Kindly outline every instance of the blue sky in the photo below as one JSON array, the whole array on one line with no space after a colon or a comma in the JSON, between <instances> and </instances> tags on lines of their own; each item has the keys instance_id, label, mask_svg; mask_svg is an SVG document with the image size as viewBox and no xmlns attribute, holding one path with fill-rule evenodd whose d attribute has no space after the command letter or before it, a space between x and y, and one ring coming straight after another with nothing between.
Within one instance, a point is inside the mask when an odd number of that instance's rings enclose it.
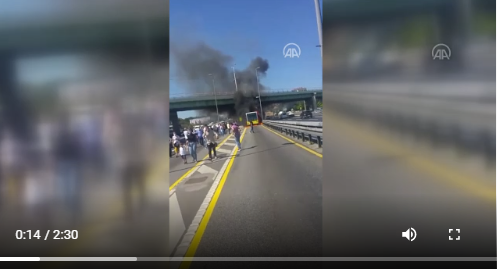
<instances>
[{"instance_id":1,"label":"blue sky","mask_svg":"<svg viewBox=\"0 0 497 269\"><path fill-rule=\"evenodd\" d=\"M287 0L283 1L257 0L248 1L222 0L209 1L201 0L185 0L183 1L170 1L170 41L174 42L175 37L182 39L186 37L193 42L202 41L228 55L233 56L237 69L244 69L254 57L259 56L268 60L270 67L265 78L261 78L261 83L273 89L290 89L298 87L322 87L322 61L320 49L315 46L319 44L314 1L308 0ZM283 47L289 43L297 43L301 49L301 54L299 58L283 58ZM186 91L175 80L175 71L174 62L172 60L170 70L171 77L170 86L171 97ZM194 112L183 112L178 115L184 117L194 116Z\"/></svg>"}]
</instances>

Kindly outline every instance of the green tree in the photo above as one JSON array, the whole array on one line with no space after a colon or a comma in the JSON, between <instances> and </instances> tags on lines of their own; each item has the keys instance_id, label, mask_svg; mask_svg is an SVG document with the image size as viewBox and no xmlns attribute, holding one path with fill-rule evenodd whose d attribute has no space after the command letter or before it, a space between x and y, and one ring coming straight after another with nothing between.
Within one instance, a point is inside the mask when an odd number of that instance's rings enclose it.
<instances>
[{"instance_id":1,"label":"green tree","mask_svg":"<svg viewBox=\"0 0 497 269\"><path fill-rule=\"evenodd\" d=\"M190 119L189 118L185 119L181 119L180 117L179 122L180 126L183 128L189 128L191 126L190 121Z\"/></svg>"},{"instance_id":2,"label":"green tree","mask_svg":"<svg viewBox=\"0 0 497 269\"><path fill-rule=\"evenodd\" d=\"M316 104L318 108L323 108L323 102L319 100L317 100Z\"/></svg>"},{"instance_id":3,"label":"green tree","mask_svg":"<svg viewBox=\"0 0 497 269\"><path fill-rule=\"evenodd\" d=\"M302 102L296 102L298 103L294 104L293 109L299 111L300 111L304 109L304 103Z\"/></svg>"}]
</instances>

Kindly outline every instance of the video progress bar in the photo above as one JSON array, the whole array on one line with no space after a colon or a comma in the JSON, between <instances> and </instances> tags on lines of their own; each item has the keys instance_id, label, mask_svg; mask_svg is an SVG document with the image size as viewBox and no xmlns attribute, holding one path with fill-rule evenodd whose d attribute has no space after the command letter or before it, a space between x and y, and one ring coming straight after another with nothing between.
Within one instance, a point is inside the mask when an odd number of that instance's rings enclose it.
<instances>
[{"instance_id":1,"label":"video progress bar","mask_svg":"<svg viewBox=\"0 0 497 269\"><path fill-rule=\"evenodd\" d=\"M137 257L0 257L0 262L3 261L137 261Z\"/></svg>"},{"instance_id":2,"label":"video progress bar","mask_svg":"<svg viewBox=\"0 0 497 269\"><path fill-rule=\"evenodd\" d=\"M497 257L215 257L217 258L209 257L173 257L168 259L172 262L193 261L232 261L238 262L259 261L497 261ZM142 257L137 259L141 261Z\"/></svg>"},{"instance_id":3,"label":"video progress bar","mask_svg":"<svg viewBox=\"0 0 497 269\"><path fill-rule=\"evenodd\" d=\"M0 257L0 262L3 261L168 261L173 262L194 261L206 261L210 262L215 261L236 261L240 262L244 261L481 261L497 261L497 257L192 257L113 257Z\"/></svg>"}]
</instances>

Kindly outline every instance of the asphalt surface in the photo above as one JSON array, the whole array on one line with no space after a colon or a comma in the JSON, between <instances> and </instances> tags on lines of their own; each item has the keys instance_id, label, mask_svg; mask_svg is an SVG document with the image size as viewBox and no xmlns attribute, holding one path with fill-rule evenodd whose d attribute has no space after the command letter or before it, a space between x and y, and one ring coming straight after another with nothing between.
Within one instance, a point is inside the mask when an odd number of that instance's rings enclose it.
<instances>
[{"instance_id":1,"label":"asphalt surface","mask_svg":"<svg viewBox=\"0 0 497 269\"><path fill-rule=\"evenodd\" d=\"M351 256L366 257L408 257L412 256L427 257L433 256L444 257L470 257L474 256L495 257L496 251L496 233L495 168L485 168L483 161L474 156L459 156L448 149L439 148L435 149L423 142L417 142L407 137L402 137L341 116L335 112L325 111L325 140L323 158L325 164L323 172L326 176L323 185L324 255L343 257ZM417 236L413 242L402 237L402 233L411 227L416 230ZM449 229L460 229L461 233L454 231L449 234ZM449 241L449 235L454 239ZM461 240L455 240L459 235Z\"/></svg>"},{"instance_id":2,"label":"asphalt surface","mask_svg":"<svg viewBox=\"0 0 497 269\"><path fill-rule=\"evenodd\" d=\"M194 223L199 210L215 181L223 173L220 173L227 164L234 148L236 147L234 136L225 135L218 138L217 159L201 161L208 153L206 149L200 146L198 148L198 157L199 163L193 163L191 156L187 155L188 164L184 164L182 158L171 158L170 163L171 167L169 175L169 215L170 219L169 228L169 244L168 255L183 256L185 250L182 246L186 243L184 236L192 226L196 225L198 221Z\"/></svg>"},{"instance_id":3,"label":"asphalt surface","mask_svg":"<svg viewBox=\"0 0 497 269\"><path fill-rule=\"evenodd\" d=\"M322 256L322 159L296 146L261 126L256 126L254 134L247 132L242 143L242 150L234 162L195 255L199 257L306 257Z\"/></svg>"}]
</instances>

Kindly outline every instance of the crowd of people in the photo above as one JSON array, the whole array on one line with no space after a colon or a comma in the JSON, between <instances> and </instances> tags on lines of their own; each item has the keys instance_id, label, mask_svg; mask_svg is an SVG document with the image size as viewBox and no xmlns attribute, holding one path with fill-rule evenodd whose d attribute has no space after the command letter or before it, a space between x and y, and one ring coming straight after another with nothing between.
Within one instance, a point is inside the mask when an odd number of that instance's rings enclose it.
<instances>
[{"instance_id":1,"label":"crowd of people","mask_svg":"<svg viewBox=\"0 0 497 269\"><path fill-rule=\"evenodd\" d=\"M217 159L217 155L216 148L218 145L217 141L219 137L232 134L234 135L238 150L241 150L239 125L235 122L223 122L209 126L205 125L196 128L191 127L189 128L185 128L182 135L174 133L170 139L170 157L173 157L174 154L176 158L182 157L184 164L188 164L187 155L192 156L192 162L198 162L197 150L197 146L207 148L210 162Z\"/></svg>"},{"instance_id":2,"label":"crowd of people","mask_svg":"<svg viewBox=\"0 0 497 269\"><path fill-rule=\"evenodd\" d=\"M167 138L167 134L163 130L167 123L166 116L139 109L121 109L100 112L90 111L82 113L68 112L60 113L56 116L40 118L34 122L30 141L20 141L7 127L3 128L0 137L0 205L34 205L54 203L68 207L67 212L73 212L75 216L80 214L85 192L91 192L91 188L99 188L99 184L115 178L123 188L125 208L131 209L131 189L143 189L146 171L152 158L155 147Z\"/></svg>"}]
</instances>

